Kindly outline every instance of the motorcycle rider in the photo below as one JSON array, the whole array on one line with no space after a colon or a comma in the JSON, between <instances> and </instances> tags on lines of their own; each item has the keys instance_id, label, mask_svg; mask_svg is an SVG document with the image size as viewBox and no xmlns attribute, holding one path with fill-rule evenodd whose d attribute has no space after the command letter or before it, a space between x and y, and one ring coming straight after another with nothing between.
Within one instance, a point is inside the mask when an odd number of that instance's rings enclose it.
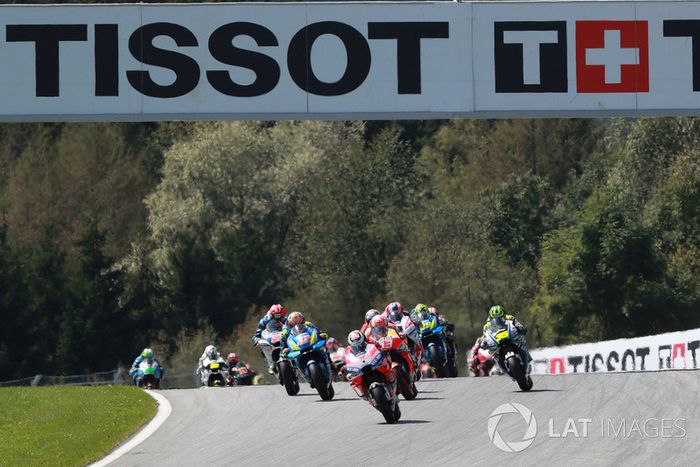
<instances>
[{"instance_id":1,"label":"motorcycle rider","mask_svg":"<svg viewBox=\"0 0 700 467\"><path fill-rule=\"evenodd\" d=\"M280 339L280 347L285 355L289 352L287 345L287 340L292 329L293 328L298 325L304 325L307 327L318 330L319 337L323 340L328 340L328 334L310 322L307 322L305 318L301 312L295 311L289 315L282 331Z\"/></svg>"},{"instance_id":2,"label":"motorcycle rider","mask_svg":"<svg viewBox=\"0 0 700 467\"><path fill-rule=\"evenodd\" d=\"M159 377L162 377L163 369L158 360L154 358L154 351L150 348L145 348L140 355L136 357L130 369L128 374L132 379L133 384L138 386L141 382L141 378L138 374L138 370L140 365L144 360L150 363L155 362L160 370L160 374Z\"/></svg>"},{"instance_id":3,"label":"motorcycle rider","mask_svg":"<svg viewBox=\"0 0 700 467\"><path fill-rule=\"evenodd\" d=\"M409 374L415 372L415 364L411 357L409 349L408 340L405 333L402 331L393 323L388 322L382 314L373 318L370 324L371 328L371 336L367 340L373 344L380 339L388 336L392 337L396 336L403 340L403 342L398 349L397 349L405 360L408 367Z\"/></svg>"},{"instance_id":4,"label":"motorcycle rider","mask_svg":"<svg viewBox=\"0 0 700 467\"><path fill-rule=\"evenodd\" d=\"M344 355L344 348L340 346L339 342L333 337L329 337L326 343L326 348L329 355L332 370L336 374L338 378L343 378L344 366L345 366Z\"/></svg>"},{"instance_id":5,"label":"motorcycle rider","mask_svg":"<svg viewBox=\"0 0 700 467\"><path fill-rule=\"evenodd\" d=\"M203 353L200 357L198 363L198 367L195 373L201 377L208 364L218 362L222 367L222 369L226 370L228 369L228 365L221 355L219 353L217 349L214 345L210 344L205 349Z\"/></svg>"},{"instance_id":6,"label":"motorcycle rider","mask_svg":"<svg viewBox=\"0 0 700 467\"><path fill-rule=\"evenodd\" d=\"M474 344L468 354L467 352L469 369L471 370L475 377L485 376L489 376L490 370L493 365L493 360L491 359L487 362L485 362L485 366L482 373L482 368L480 368L479 351L482 350L482 343L484 339L483 335L477 338Z\"/></svg>"},{"instance_id":7,"label":"motorcycle rider","mask_svg":"<svg viewBox=\"0 0 700 467\"><path fill-rule=\"evenodd\" d=\"M274 304L269 309L265 315L259 320L257 328L252 338L254 345L257 345L263 331L271 323L282 328L286 325L287 317L287 312L281 304ZM275 362L268 362L268 373L271 375L275 373ZM261 352L261 353L265 359L265 355Z\"/></svg>"},{"instance_id":8,"label":"motorcycle rider","mask_svg":"<svg viewBox=\"0 0 700 467\"><path fill-rule=\"evenodd\" d=\"M495 327L505 327L509 321L517 330L518 330L522 337L520 341L520 347L529 360L532 361L532 358L529 352L524 336L527 332L527 328L512 315L506 314L504 308L499 305L495 305L490 308L488 314L489 318L483 327L483 336L489 330ZM485 339L482 339L480 346L486 348L487 344ZM508 373L499 361L498 363L504 373ZM528 364L528 372L532 369Z\"/></svg>"},{"instance_id":9,"label":"motorcycle rider","mask_svg":"<svg viewBox=\"0 0 700 467\"><path fill-rule=\"evenodd\" d=\"M252 367L248 364L242 362L237 354L232 352L227 355L226 361L228 365L229 385L232 385L234 381L237 377L238 373L237 369L243 368L247 369L250 374L249 376L253 378L256 374Z\"/></svg>"},{"instance_id":10,"label":"motorcycle rider","mask_svg":"<svg viewBox=\"0 0 700 467\"><path fill-rule=\"evenodd\" d=\"M404 311L400 303L394 302L386 307L384 315L388 323L393 323L397 330L406 334L409 348L414 360L414 368L418 368L423 351L423 347L422 338L419 326L415 326L415 322L411 318L409 314Z\"/></svg>"},{"instance_id":11,"label":"motorcycle rider","mask_svg":"<svg viewBox=\"0 0 700 467\"><path fill-rule=\"evenodd\" d=\"M371 319L377 316L381 313L376 309L372 308L367 311L365 315L365 319L360 331L361 332L367 336L369 332Z\"/></svg>"}]
</instances>

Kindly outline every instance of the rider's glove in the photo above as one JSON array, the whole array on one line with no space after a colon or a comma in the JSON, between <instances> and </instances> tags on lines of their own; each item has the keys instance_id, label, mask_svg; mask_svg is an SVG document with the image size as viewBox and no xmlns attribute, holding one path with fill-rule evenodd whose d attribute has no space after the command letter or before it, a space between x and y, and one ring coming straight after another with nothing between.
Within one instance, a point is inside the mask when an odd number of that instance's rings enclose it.
<instances>
[{"instance_id":1,"label":"rider's glove","mask_svg":"<svg viewBox=\"0 0 700 467\"><path fill-rule=\"evenodd\" d=\"M328 338L328 334L324 332L321 332L319 335L322 340L327 340Z\"/></svg>"},{"instance_id":2,"label":"rider's glove","mask_svg":"<svg viewBox=\"0 0 700 467\"><path fill-rule=\"evenodd\" d=\"M404 339L406 337L406 333L402 332L398 332L398 334L399 338Z\"/></svg>"}]
</instances>

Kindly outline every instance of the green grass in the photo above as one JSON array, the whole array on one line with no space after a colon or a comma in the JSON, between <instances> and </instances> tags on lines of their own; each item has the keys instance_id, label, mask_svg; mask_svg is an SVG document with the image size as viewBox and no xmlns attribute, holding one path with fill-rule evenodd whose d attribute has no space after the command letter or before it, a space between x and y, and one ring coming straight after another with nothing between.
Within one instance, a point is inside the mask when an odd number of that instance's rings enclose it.
<instances>
[{"instance_id":1,"label":"green grass","mask_svg":"<svg viewBox=\"0 0 700 467\"><path fill-rule=\"evenodd\" d=\"M100 459L154 416L156 412L157 403L141 389L128 386L100 387L77 387L56 386L31 388L0 388L0 466L46 465L79 466Z\"/></svg>"}]
</instances>

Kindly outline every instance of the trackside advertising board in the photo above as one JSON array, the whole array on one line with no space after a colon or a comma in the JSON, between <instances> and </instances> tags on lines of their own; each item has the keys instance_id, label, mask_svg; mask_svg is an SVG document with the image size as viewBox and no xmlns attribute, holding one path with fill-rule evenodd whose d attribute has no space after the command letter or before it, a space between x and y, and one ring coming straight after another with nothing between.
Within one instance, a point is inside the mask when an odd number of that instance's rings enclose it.
<instances>
[{"instance_id":1,"label":"trackside advertising board","mask_svg":"<svg viewBox=\"0 0 700 467\"><path fill-rule=\"evenodd\" d=\"M636 338L597 342L560 347L550 347L531 350L533 365L532 374L560 374L602 372L621 372L696 369L700 369L700 329L690 330Z\"/></svg>"},{"instance_id":2,"label":"trackside advertising board","mask_svg":"<svg viewBox=\"0 0 700 467\"><path fill-rule=\"evenodd\" d=\"M7 5L0 7L0 121L77 120L353 118L438 118L700 114L700 2L579 2L434 2L61 5Z\"/></svg>"}]
</instances>

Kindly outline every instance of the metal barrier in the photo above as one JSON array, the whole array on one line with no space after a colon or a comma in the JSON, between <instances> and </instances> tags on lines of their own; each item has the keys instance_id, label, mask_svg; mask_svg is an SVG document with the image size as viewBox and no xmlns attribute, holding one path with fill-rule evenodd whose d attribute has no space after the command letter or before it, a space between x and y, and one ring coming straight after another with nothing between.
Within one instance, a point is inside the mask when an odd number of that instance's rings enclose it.
<instances>
[{"instance_id":1,"label":"metal barrier","mask_svg":"<svg viewBox=\"0 0 700 467\"><path fill-rule=\"evenodd\" d=\"M40 375L8 381L0 382L0 387L31 386L31 387L61 385L84 386L115 385L128 385L132 383L131 378L129 377L127 368L118 368L110 371L79 375L54 376ZM187 372L171 373L166 371L160 385L162 389L191 388L195 388L200 385L198 377L193 372Z\"/></svg>"}]
</instances>

